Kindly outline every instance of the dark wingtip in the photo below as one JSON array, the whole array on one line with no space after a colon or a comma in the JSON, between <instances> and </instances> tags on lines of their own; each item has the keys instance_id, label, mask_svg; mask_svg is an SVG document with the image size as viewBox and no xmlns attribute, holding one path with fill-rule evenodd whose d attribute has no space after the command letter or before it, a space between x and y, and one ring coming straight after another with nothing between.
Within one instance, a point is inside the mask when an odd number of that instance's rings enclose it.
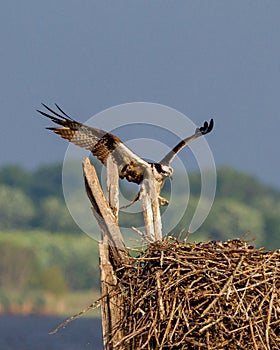
<instances>
[{"instance_id":1,"label":"dark wingtip","mask_svg":"<svg viewBox=\"0 0 280 350\"><path fill-rule=\"evenodd\" d=\"M68 115L67 115L57 103L55 103L55 105L57 109L61 114L60 114L43 103L41 103L44 108L49 112L51 113L51 114L49 114L40 110L37 110L38 113L49 118L53 121L59 124L61 124L61 122L68 121L73 121L75 120Z\"/></svg>"},{"instance_id":2,"label":"dark wingtip","mask_svg":"<svg viewBox=\"0 0 280 350\"><path fill-rule=\"evenodd\" d=\"M47 105L42 102L41 101L41 105L47 109L48 109Z\"/></svg>"},{"instance_id":3,"label":"dark wingtip","mask_svg":"<svg viewBox=\"0 0 280 350\"><path fill-rule=\"evenodd\" d=\"M209 124L207 121L205 121L203 126L199 128L199 131L203 134L201 135L205 135L210 132L211 132L214 126L214 121L211 117Z\"/></svg>"},{"instance_id":4,"label":"dark wingtip","mask_svg":"<svg viewBox=\"0 0 280 350\"><path fill-rule=\"evenodd\" d=\"M214 121L212 117L209 123L209 128L208 126L209 131L208 132L212 131L212 130L214 126Z\"/></svg>"},{"instance_id":5,"label":"dark wingtip","mask_svg":"<svg viewBox=\"0 0 280 350\"><path fill-rule=\"evenodd\" d=\"M59 107L59 106L56 102L55 105L56 107L63 115L71 120L74 120L72 118L63 111L61 107Z\"/></svg>"},{"instance_id":6,"label":"dark wingtip","mask_svg":"<svg viewBox=\"0 0 280 350\"><path fill-rule=\"evenodd\" d=\"M35 110L42 115L51 119L52 119L52 116L51 116L45 112L44 112L40 110Z\"/></svg>"}]
</instances>

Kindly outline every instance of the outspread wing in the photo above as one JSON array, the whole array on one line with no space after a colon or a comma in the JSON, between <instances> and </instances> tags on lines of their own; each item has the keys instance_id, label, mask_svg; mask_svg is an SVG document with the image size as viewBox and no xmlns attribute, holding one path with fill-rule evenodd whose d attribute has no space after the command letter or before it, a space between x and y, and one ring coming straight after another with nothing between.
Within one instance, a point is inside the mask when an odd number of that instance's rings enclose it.
<instances>
[{"instance_id":1,"label":"outspread wing","mask_svg":"<svg viewBox=\"0 0 280 350\"><path fill-rule=\"evenodd\" d=\"M170 164L180 150L186 146L193 140L203 135L205 135L212 131L214 124L214 122L212 118L209 123L205 121L202 127L196 129L194 134L189 137L188 137L177 144L160 162L161 164L168 165Z\"/></svg>"},{"instance_id":2,"label":"outspread wing","mask_svg":"<svg viewBox=\"0 0 280 350\"><path fill-rule=\"evenodd\" d=\"M61 127L48 127L47 129L51 130L63 138L76 145L91 151L91 153L95 156L105 165L108 157L111 154L114 160L118 166L120 178L125 178L131 182L140 183L143 179L144 170L150 165L134 153L127 147L123 143L118 137L103 130L90 127L76 121L70 117L56 104L59 113L50 108L44 104L42 104L48 112L37 110L41 115L46 116Z\"/></svg>"}]
</instances>

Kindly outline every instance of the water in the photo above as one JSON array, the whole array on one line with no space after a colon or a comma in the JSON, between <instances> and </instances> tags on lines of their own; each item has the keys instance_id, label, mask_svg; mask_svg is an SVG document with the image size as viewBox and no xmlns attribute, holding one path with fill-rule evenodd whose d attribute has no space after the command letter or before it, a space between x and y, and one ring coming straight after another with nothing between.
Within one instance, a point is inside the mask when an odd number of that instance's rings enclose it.
<instances>
[{"instance_id":1,"label":"water","mask_svg":"<svg viewBox=\"0 0 280 350\"><path fill-rule=\"evenodd\" d=\"M66 327L59 330L57 334L49 335L48 332L54 329L55 327L65 319L58 317L54 317L34 315L28 316L2 315L0 317L0 350L86 350L103 350L102 340L101 320L96 318L80 318L70 323Z\"/></svg>"}]
</instances>

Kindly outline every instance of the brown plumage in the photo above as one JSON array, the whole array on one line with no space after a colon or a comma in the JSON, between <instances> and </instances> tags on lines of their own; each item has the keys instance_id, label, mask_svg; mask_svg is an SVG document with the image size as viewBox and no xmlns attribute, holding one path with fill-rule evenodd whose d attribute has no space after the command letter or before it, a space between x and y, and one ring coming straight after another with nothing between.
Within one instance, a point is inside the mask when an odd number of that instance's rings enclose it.
<instances>
[{"instance_id":1,"label":"brown plumage","mask_svg":"<svg viewBox=\"0 0 280 350\"><path fill-rule=\"evenodd\" d=\"M209 123L205 121L203 126L196 129L193 135L183 140L179 143L158 163L149 163L134 153L116 136L100 129L90 127L76 121L70 117L56 104L59 113L50 108L44 104L41 104L52 114L38 110L39 113L47 117L61 127L51 127L47 128L72 143L88 150L95 156L105 165L110 153L118 167L119 175L121 179L125 178L129 181L139 184L144 180L145 170L149 167L153 167L157 174L157 179L162 188L165 177L170 177L173 173L173 169L169 166L176 154L190 142L195 139L210 132L213 128L213 118Z\"/></svg>"}]
</instances>

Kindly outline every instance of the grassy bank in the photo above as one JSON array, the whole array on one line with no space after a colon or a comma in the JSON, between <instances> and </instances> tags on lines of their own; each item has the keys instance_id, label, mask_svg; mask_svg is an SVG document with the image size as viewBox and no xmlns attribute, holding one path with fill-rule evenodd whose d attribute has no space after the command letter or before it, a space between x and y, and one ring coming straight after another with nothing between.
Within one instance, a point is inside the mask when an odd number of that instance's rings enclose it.
<instances>
[{"instance_id":1,"label":"grassy bank","mask_svg":"<svg viewBox=\"0 0 280 350\"><path fill-rule=\"evenodd\" d=\"M99 295L99 281L98 248L97 243L84 234L76 235L69 235L64 233L56 234L40 231L1 231L0 236L0 313L20 313L24 314L33 313L68 315L77 312L91 304Z\"/></svg>"},{"instance_id":2,"label":"grassy bank","mask_svg":"<svg viewBox=\"0 0 280 350\"><path fill-rule=\"evenodd\" d=\"M0 314L17 314L26 315L31 314L54 315L62 315L66 317L78 313L89 306L94 301L99 298L99 293L96 291L68 291L64 296L57 296L51 293L34 291L25 292L19 292L14 290L0 289ZM96 317L100 316L100 309L95 309L86 313L86 317Z\"/></svg>"}]
</instances>

